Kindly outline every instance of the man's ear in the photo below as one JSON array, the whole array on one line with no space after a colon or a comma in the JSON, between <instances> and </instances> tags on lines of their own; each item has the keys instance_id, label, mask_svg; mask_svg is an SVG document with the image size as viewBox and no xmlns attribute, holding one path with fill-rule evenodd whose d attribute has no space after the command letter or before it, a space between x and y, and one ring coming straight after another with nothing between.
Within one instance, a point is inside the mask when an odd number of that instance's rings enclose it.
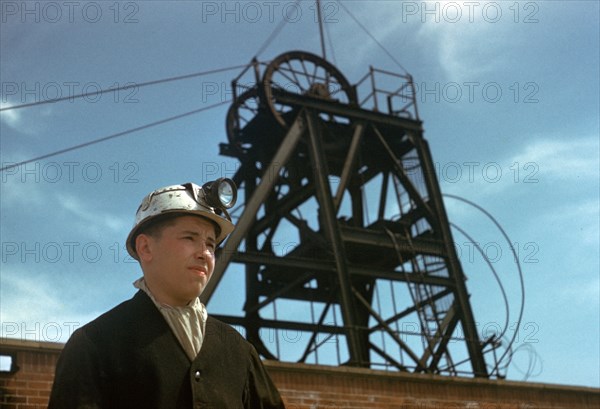
<instances>
[{"instance_id":1,"label":"man's ear","mask_svg":"<svg viewBox=\"0 0 600 409\"><path fill-rule=\"evenodd\" d=\"M135 242L136 251L139 258L140 262L149 262L152 258L152 237L148 235L141 233L136 237Z\"/></svg>"}]
</instances>

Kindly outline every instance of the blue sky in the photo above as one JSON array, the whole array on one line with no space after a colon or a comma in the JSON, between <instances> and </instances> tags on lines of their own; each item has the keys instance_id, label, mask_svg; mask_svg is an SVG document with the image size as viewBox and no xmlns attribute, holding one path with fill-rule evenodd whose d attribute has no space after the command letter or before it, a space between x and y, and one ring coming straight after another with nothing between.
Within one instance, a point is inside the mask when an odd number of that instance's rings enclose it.
<instances>
[{"instance_id":1,"label":"blue sky","mask_svg":"<svg viewBox=\"0 0 600 409\"><path fill-rule=\"evenodd\" d=\"M517 271L508 245L491 222L465 203L447 196L446 205L451 221L470 233L493 260L510 299L509 331L519 330L514 360L507 373L509 379L520 380L530 371L529 381L600 387L599 222L599 3L594 1L447 2L349 1L323 1L329 58L353 84L372 66L401 73L395 61L373 40L372 36L413 76L418 89L419 111L444 193L465 197L491 212L509 235L523 268L526 298L523 320L517 324L521 293ZM98 2L27 2L3 0L0 31L1 108L130 84L134 88L74 100L0 112L0 157L2 167L231 99L230 83L240 69L141 88L135 84L249 63L284 17L289 22L257 57L265 62L284 52L297 49L321 54L313 2ZM156 187L233 175L238 163L218 154L218 143L225 142L226 103L220 107L84 148L2 171L0 189L2 262L0 272L0 336L43 341L65 341L73 330L135 293L131 283L141 274L138 266L126 257L124 242L141 198ZM506 323L503 302L494 277L465 237L453 231L467 280L478 327ZM209 305L209 312L235 312L244 296L240 275L227 273ZM372 35L368 35L343 8L347 8Z\"/></svg>"}]
</instances>

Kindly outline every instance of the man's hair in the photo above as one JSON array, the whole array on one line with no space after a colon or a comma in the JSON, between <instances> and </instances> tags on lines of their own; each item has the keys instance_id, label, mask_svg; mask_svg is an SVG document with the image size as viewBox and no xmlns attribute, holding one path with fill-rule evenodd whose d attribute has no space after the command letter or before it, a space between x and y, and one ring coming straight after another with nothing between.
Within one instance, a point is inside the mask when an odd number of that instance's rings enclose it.
<instances>
[{"instance_id":1,"label":"man's hair","mask_svg":"<svg viewBox=\"0 0 600 409\"><path fill-rule=\"evenodd\" d=\"M159 238L162 233L163 229L169 226L173 225L176 219L183 216L183 214L177 213L165 213L167 214L160 215L153 218L142 226L138 231L136 237L140 234L145 234L157 238Z\"/></svg>"},{"instance_id":2,"label":"man's hair","mask_svg":"<svg viewBox=\"0 0 600 409\"><path fill-rule=\"evenodd\" d=\"M172 212L160 215L153 218L142 226L132 240L135 242L138 235L143 234L156 238L160 238L163 230L167 227L173 225L176 219L186 216L190 216L190 213L184 213ZM221 228L214 222L207 218L202 219L209 221L215 230L215 234L218 238ZM200 215L195 217L201 217Z\"/></svg>"}]
</instances>

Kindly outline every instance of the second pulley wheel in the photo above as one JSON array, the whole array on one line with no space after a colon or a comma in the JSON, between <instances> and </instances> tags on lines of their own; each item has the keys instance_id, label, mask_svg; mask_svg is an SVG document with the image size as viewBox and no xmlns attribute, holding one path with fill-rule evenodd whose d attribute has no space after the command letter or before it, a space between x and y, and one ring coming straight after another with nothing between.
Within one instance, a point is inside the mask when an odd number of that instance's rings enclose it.
<instances>
[{"instance_id":1,"label":"second pulley wheel","mask_svg":"<svg viewBox=\"0 0 600 409\"><path fill-rule=\"evenodd\" d=\"M356 104L356 98L354 88L337 68L319 56L304 51L292 51L280 55L270 62L264 73L262 83L265 101L278 123L285 127L290 126L293 119L293 113L294 107L277 99L277 93L279 92L310 96L324 99L344 104ZM335 121L335 117L329 117L330 120Z\"/></svg>"}]
</instances>

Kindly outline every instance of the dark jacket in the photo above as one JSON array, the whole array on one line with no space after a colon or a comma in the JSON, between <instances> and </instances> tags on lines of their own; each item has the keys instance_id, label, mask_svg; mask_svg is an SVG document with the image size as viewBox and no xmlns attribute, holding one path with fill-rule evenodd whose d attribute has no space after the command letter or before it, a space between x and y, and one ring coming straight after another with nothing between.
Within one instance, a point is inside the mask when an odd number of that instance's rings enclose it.
<instances>
[{"instance_id":1,"label":"dark jacket","mask_svg":"<svg viewBox=\"0 0 600 409\"><path fill-rule=\"evenodd\" d=\"M182 408L191 409L284 408L280 396L263 366L254 348L231 327L209 316L204 341L200 352L193 362L190 361L162 315L145 293L139 291L134 297L111 310L74 332L66 345L57 363L55 380L50 398L49 409L131 409L135 408L152 409Z\"/></svg>"}]
</instances>

